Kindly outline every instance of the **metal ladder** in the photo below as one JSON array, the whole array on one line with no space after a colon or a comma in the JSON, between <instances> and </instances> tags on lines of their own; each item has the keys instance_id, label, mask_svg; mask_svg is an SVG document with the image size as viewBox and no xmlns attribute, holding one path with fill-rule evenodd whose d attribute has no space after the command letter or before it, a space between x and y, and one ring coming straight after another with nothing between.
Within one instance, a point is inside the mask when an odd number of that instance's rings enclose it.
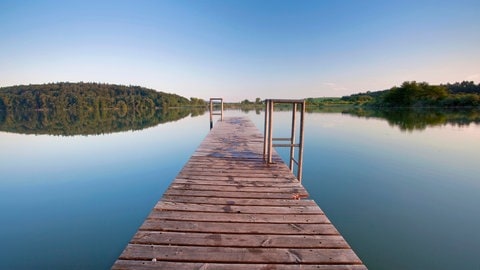
<instances>
[{"instance_id":1,"label":"metal ladder","mask_svg":"<svg viewBox=\"0 0 480 270\"><path fill-rule=\"evenodd\" d=\"M304 142L304 124L305 104L305 100L275 99L265 99L265 111L264 134L264 148L263 159L268 164L274 163L272 160L273 147L290 147L290 152L289 167L291 172L294 173L294 164L297 165L297 178L300 182L302 179L303 152ZM275 104L292 104L292 115L291 136L288 138L273 138L273 113ZM299 105L300 107L300 125L299 142L296 141L296 116ZM298 160L295 159L295 148L298 148ZM278 143L274 144L273 141L286 141L290 143Z\"/></svg>"},{"instance_id":2,"label":"metal ladder","mask_svg":"<svg viewBox=\"0 0 480 270\"><path fill-rule=\"evenodd\" d=\"M213 127L213 116L216 115L220 115L220 120L223 121L223 113L224 107L223 102L223 98L210 98L210 104L209 108L210 112L210 129L214 128ZM214 103L216 103L216 104L220 103L220 112L215 112L214 109L215 108Z\"/></svg>"}]
</instances>

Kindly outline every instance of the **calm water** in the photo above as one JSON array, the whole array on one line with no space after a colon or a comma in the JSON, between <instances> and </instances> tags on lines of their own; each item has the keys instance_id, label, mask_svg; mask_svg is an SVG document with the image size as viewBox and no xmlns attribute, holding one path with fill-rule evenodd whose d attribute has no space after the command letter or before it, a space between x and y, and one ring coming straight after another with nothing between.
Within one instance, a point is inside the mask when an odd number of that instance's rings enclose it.
<instances>
[{"instance_id":1,"label":"calm water","mask_svg":"<svg viewBox=\"0 0 480 270\"><path fill-rule=\"evenodd\" d=\"M480 127L478 120L454 121L456 117L430 116L413 125L398 115L345 114L333 113L307 113L305 134L306 140L304 171L304 185L361 258L370 269L480 269L480 168L478 158L480 151ZM123 249L175 176L209 131L208 114L157 125L141 130L91 136L74 136L28 135L0 132L0 269L108 269ZM287 132L289 112L275 112L275 118L280 127L273 132L277 136ZM225 116L246 115L262 129L263 116L254 112L227 111Z\"/></svg>"}]
</instances>

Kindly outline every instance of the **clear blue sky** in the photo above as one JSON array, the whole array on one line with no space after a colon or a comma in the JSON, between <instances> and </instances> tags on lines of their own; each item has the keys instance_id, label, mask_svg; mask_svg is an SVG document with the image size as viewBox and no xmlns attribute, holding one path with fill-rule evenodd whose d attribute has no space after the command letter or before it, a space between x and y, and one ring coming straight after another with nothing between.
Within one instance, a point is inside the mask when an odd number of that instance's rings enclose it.
<instances>
[{"instance_id":1,"label":"clear blue sky","mask_svg":"<svg viewBox=\"0 0 480 270\"><path fill-rule=\"evenodd\" d=\"M480 1L441 1L363 1L228 1L141 1L108 1L92 0L68 1L0 0L0 86L68 81L96 82L143 86L189 97L223 97L229 101L260 98L290 98L340 96L363 91L387 89L408 80L426 81L433 84L468 80L480 82Z\"/></svg>"}]
</instances>

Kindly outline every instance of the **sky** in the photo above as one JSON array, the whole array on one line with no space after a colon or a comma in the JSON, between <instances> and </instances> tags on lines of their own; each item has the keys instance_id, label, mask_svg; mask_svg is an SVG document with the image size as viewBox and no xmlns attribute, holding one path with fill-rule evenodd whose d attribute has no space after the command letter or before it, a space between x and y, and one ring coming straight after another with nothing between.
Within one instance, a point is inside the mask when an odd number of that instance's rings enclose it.
<instances>
[{"instance_id":1,"label":"sky","mask_svg":"<svg viewBox=\"0 0 480 270\"><path fill-rule=\"evenodd\" d=\"M60 82L94 82L141 86L184 96L201 98L222 97L227 101L262 98L338 97L355 93L388 89L405 81L424 81L435 84L467 80L480 83L480 0L428 1L421 0L377 1L362 0L272 1L227 0L221 1L145 0L117 1L84 0L78 1L0 0L0 87L15 85Z\"/></svg>"}]
</instances>

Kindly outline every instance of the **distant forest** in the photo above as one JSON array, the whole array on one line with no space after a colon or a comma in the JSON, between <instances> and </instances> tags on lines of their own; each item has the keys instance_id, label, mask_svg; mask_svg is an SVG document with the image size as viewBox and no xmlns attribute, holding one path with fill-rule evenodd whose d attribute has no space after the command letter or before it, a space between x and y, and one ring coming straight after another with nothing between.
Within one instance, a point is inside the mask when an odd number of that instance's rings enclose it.
<instances>
[{"instance_id":1,"label":"distant forest","mask_svg":"<svg viewBox=\"0 0 480 270\"><path fill-rule=\"evenodd\" d=\"M480 83L476 84L472 81L464 81L459 83L435 85L430 85L425 82L408 81L403 83L400 87L393 87L388 90L360 93L342 97L341 101L377 107L480 107Z\"/></svg>"},{"instance_id":2,"label":"distant forest","mask_svg":"<svg viewBox=\"0 0 480 270\"><path fill-rule=\"evenodd\" d=\"M88 83L66 83L55 83L36 85L25 85L6 87L0 88L0 110L8 111L23 110L86 110L90 111L114 109L125 112L129 110L143 111L175 107L206 105L205 101L195 98L188 99L179 95L161 92L137 86L126 86L110 84Z\"/></svg>"}]
</instances>

